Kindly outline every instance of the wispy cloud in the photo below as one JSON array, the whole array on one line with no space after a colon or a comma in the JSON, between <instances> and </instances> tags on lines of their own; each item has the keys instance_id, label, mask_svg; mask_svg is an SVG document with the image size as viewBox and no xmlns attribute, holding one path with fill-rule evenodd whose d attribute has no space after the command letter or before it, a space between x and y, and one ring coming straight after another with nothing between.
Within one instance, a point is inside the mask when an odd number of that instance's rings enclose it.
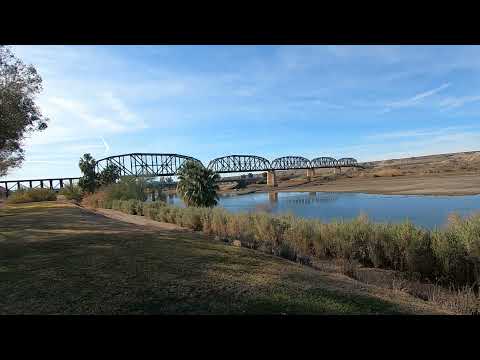
<instances>
[{"instance_id":1,"label":"wispy cloud","mask_svg":"<svg viewBox=\"0 0 480 360\"><path fill-rule=\"evenodd\" d=\"M438 87L418 94L412 97L405 99L397 101L387 103L384 111L387 112L393 109L410 107L418 104L427 98L432 96L445 89L451 85L449 83L445 83Z\"/></svg>"},{"instance_id":2,"label":"wispy cloud","mask_svg":"<svg viewBox=\"0 0 480 360\"><path fill-rule=\"evenodd\" d=\"M65 112L73 118L79 118L82 122L82 128L85 130L91 129L101 132L121 132L138 130L147 127L143 121L139 121L133 113L129 111L125 105L118 98L114 97L112 93L106 93L101 96L108 108L107 110L102 110L100 106L90 106L78 100L74 100L62 97L55 96L48 99L50 103L61 111Z\"/></svg>"},{"instance_id":3,"label":"wispy cloud","mask_svg":"<svg viewBox=\"0 0 480 360\"><path fill-rule=\"evenodd\" d=\"M480 96L465 96L461 97L449 97L444 99L440 102L440 106L444 108L444 110L446 110L461 107L467 104L480 101Z\"/></svg>"},{"instance_id":4,"label":"wispy cloud","mask_svg":"<svg viewBox=\"0 0 480 360\"><path fill-rule=\"evenodd\" d=\"M105 151L104 155L107 155L109 153L110 149L110 147L103 137L102 135L101 139L105 148Z\"/></svg>"},{"instance_id":5,"label":"wispy cloud","mask_svg":"<svg viewBox=\"0 0 480 360\"><path fill-rule=\"evenodd\" d=\"M404 131L397 131L374 134L365 136L365 139L370 140L383 140L388 141L394 139L411 138L434 137L440 137L444 138L453 137L457 138L460 134L461 135L480 132L480 126L452 126L440 128L430 129L416 129Z\"/></svg>"}]
</instances>

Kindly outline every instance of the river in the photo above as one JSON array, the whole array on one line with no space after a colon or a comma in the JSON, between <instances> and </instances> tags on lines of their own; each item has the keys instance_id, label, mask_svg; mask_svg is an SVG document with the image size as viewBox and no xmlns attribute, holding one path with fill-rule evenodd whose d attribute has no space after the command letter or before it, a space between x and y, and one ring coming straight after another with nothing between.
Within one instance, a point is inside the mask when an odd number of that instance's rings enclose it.
<instances>
[{"instance_id":1,"label":"river","mask_svg":"<svg viewBox=\"0 0 480 360\"><path fill-rule=\"evenodd\" d=\"M455 212L463 216L480 211L480 195L456 196L398 195L386 195L355 193L325 192L273 192L271 193L255 193L237 196L221 196L218 205L232 212L241 212L264 211L275 214L282 213L292 213L303 218L317 218L327 222L336 219L343 219L347 220L356 217L361 213L365 213L374 222L401 222L407 219L413 223L428 228L440 227L446 223L448 215ZM168 203L184 207L182 201L175 195L168 198Z\"/></svg>"}]
</instances>

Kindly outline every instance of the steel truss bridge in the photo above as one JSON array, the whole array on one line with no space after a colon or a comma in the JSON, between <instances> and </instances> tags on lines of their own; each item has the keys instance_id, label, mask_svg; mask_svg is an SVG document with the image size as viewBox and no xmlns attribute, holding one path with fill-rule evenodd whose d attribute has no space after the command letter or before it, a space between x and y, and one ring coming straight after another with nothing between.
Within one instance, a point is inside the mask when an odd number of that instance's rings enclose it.
<instances>
[{"instance_id":1,"label":"steel truss bridge","mask_svg":"<svg viewBox=\"0 0 480 360\"><path fill-rule=\"evenodd\" d=\"M311 160L298 156L288 156L275 159L271 162L265 158L253 155L230 155L223 157L217 158L213 160L208 164L208 168L218 173L247 172L285 170L304 170L320 168L363 167L353 158L342 158L337 160L330 157L319 157Z\"/></svg>"},{"instance_id":2,"label":"steel truss bridge","mask_svg":"<svg viewBox=\"0 0 480 360\"><path fill-rule=\"evenodd\" d=\"M332 168L339 169L343 167L364 168L353 158L347 158L335 159L331 157L318 157L311 160L300 156L288 156L277 158L272 161L256 155L229 155L211 160L207 167L217 173L233 173L266 171L271 174L278 170L303 170L311 171L321 168ZM104 158L97 161L95 171L100 172L109 166L114 165L119 171L119 176L149 177L175 176L182 165L187 161L194 161L204 166L200 160L186 155L157 153L131 153L129 154L117 155ZM58 178L23 180L0 180L0 195L4 194L8 197L8 192L31 188L47 188L58 191L66 185L78 182L78 178Z\"/></svg>"},{"instance_id":3,"label":"steel truss bridge","mask_svg":"<svg viewBox=\"0 0 480 360\"><path fill-rule=\"evenodd\" d=\"M58 191L62 188L68 185L72 185L77 183L80 178L79 177L73 178L60 178L40 179L0 181L0 198L3 195L8 196L10 192L14 191L38 188L44 188L53 190Z\"/></svg>"},{"instance_id":4,"label":"steel truss bridge","mask_svg":"<svg viewBox=\"0 0 480 360\"><path fill-rule=\"evenodd\" d=\"M231 173L285 170L327 168L356 167L361 167L354 158L342 158L337 160L330 157L319 157L311 160L298 156L288 156L275 159L271 162L267 159L256 155L227 155L229 156L219 157L209 162L207 168L219 173ZM113 165L119 170L121 176L149 177L168 176L175 176L182 165L187 161L195 161L203 166L201 161L193 157L177 154L145 153L133 153L107 157L96 162L96 171L99 172L103 170L108 166Z\"/></svg>"},{"instance_id":5,"label":"steel truss bridge","mask_svg":"<svg viewBox=\"0 0 480 360\"><path fill-rule=\"evenodd\" d=\"M176 175L179 168L187 161L192 161L197 162L203 166L200 160L188 156L176 154L138 153L133 153L131 154L127 154L112 156L98 160L96 163L96 172L100 172L110 165L116 166L122 176L148 177L167 176L172 176Z\"/></svg>"}]
</instances>

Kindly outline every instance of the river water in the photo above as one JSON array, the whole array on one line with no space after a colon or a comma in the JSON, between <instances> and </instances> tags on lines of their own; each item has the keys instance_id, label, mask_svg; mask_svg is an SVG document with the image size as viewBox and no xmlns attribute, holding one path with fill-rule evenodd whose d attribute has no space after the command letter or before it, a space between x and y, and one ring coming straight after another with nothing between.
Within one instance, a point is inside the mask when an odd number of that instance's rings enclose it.
<instances>
[{"instance_id":1,"label":"river water","mask_svg":"<svg viewBox=\"0 0 480 360\"><path fill-rule=\"evenodd\" d=\"M292 213L303 218L317 218L327 222L336 219L352 219L362 213L367 214L370 219L376 222L401 222L407 219L416 224L428 228L440 227L445 224L449 214L455 212L462 216L478 212L480 213L480 195L456 196L398 195L383 195L356 193L312 192L274 192L270 193L257 193L235 196L221 196L218 205L232 212L241 212L264 211L276 214L281 213ZM168 203L184 207L182 201L175 195L168 198Z\"/></svg>"}]
</instances>

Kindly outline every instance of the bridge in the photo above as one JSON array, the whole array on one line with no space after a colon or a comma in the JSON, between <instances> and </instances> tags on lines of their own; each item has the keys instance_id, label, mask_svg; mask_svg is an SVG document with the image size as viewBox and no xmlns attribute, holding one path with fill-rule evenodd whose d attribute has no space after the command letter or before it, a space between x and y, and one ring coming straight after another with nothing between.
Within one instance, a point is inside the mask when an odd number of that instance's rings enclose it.
<instances>
[{"instance_id":1,"label":"bridge","mask_svg":"<svg viewBox=\"0 0 480 360\"><path fill-rule=\"evenodd\" d=\"M172 176L176 175L179 168L187 161L195 161L202 165L201 161L192 157L178 154L146 153L132 153L107 157L96 161L96 172L100 172L108 166L111 165L115 165L119 171L120 176L150 177L167 176Z\"/></svg>"},{"instance_id":2,"label":"bridge","mask_svg":"<svg viewBox=\"0 0 480 360\"><path fill-rule=\"evenodd\" d=\"M11 191L14 191L37 188L45 188L53 190L58 191L67 185L72 185L78 183L79 177L69 177L67 178L59 178L39 179L17 180L10 180L0 181L0 197L2 196L2 192L7 198Z\"/></svg>"},{"instance_id":3,"label":"bridge","mask_svg":"<svg viewBox=\"0 0 480 360\"><path fill-rule=\"evenodd\" d=\"M312 160L299 156L288 156L277 158L271 162L265 158L253 155L229 155L211 160L207 167L208 168L218 173L233 173L244 172L267 171L267 185L276 186L276 178L275 171L280 170L306 170L308 179L314 176L316 168L332 168L341 170L342 167L364 168L353 158L342 158L337 160L331 157L319 157Z\"/></svg>"},{"instance_id":4,"label":"bridge","mask_svg":"<svg viewBox=\"0 0 480 360\"><path fill-rule=\"evenodd\" d=\"M286 156L277 158L272 161L256 155L228 155L211 160L207 167L217 173L267 172L267 185L276 186L276 178L275 171L290 170L306 170L307 178L311 178L315 173L315 169L326 168L340 169L345 167L364 168L353 158L345 158L337 159L330 157L318 157L311 160L300 156ZM109 166L114 165L119 171L119 176L149 177L175 176L182 165L187 161L194 161L204 166L200 160L189 156L171 153L130 153L107 157L96 161L95 172L100 172ZM54 190L58 190L64 187L66 183L72 184L80 178L67 178L59 178L0 181L0 190L8 196L8 192L31 188L48 188Z\"/></svg>"}]
</instances>

